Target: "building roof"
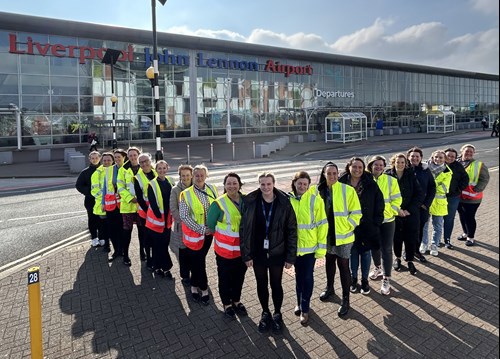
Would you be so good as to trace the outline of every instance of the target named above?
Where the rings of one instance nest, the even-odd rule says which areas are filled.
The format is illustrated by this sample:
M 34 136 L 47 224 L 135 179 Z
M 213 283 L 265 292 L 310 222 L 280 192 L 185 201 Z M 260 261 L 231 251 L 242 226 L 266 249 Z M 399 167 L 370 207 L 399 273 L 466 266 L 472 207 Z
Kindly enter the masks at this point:
M 364 67 L 397 71 L 412 72 L 488 80 L 499 81 L 500 77 L 497 75 L 419 65 L 387 61 L 301 50 L 276 47 L 239 42 L 157 32 L 157 42 L 159 47 L 172 47 L 199 50 L 214 51 L 247 55 L 264 56 L 314 62 L 331 63 L 342 65 Z M 79 37 L 93 39 L 117 41 L 136 44 L 152 44 L 152 31 L 143 30 L 106 25 L 65 20 L 26 15 L 4 12 L 0 12 L 0 29 L 4 30 Z

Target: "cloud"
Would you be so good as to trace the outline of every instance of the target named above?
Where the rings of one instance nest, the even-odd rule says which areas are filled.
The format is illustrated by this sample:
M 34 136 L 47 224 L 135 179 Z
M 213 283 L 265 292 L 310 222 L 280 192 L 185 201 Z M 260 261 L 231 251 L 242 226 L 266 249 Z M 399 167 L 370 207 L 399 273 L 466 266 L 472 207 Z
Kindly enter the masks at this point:
M 491 15 L 498 16 L 499 10 L 499 4 L 497 0 L 470 0 L 469 2 L 471 5 L 472 9 L 480 13 L 487 15 Z
M 242 35 L 232 31 L 228 30 L 215 30 L 205 29 L 191 30 L 185 26 L 180 27 L 172 27 L 166 30 L 166 32 L 185 35 L 217 39 L 242 42 L 247 42 L 247 39 Z
M 193 31 L 183 27 L 169 29 L 168 31 L 183 34 L 227 40 L 328 53 L 397 62 L 485 73 L 498 74 L 499 70 L 498 54 L 499 48 L 499 29 L 497 28 L 475 33 L 468 33 L 454 38 L 450 37 L 447 27 L 439 22 L 430 22 L 413 25 L 395 33 L 389 33 L 393 21 L 378 18 L 372 25 L 341 37 L 334 42 L 330 44 L 317 34 L 308 34 L 301 32 L 289 35 L 264 29 L 254 29 L 248 37 L 230 30 L 208 30 L 204 29 Z M 487 6 L 483 3 L 490 4 L 490 0 L 473 0 L 475 6 Z

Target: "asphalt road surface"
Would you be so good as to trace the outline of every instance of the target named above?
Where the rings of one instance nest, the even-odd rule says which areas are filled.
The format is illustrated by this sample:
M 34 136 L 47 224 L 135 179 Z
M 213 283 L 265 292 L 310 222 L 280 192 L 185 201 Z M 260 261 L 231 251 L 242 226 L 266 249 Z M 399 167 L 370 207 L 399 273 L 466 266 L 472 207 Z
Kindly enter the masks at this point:
M 30 180 L 34 185 L 14 192 L 6 188 L 0 189 L 0 206 L 2 213 L 0 221 L 0 270 L 15 261 L 42 250 L 54 244 L 61 245 L 70 239 L 84 237 L 86 229 L 86 214 L 83 204 L 83 196 L 73 188 L 75 179 L 56 179 L 39 181 L 37 186 L 35 180 Z M 321 151 L 298 155 L 288 161 L 274 162 L 266 159 L 259 164 L 224 167 L 210 171 L 209 182 L 215 184 L 222 191 L 222 179 L 230 170 L 239 173 L 244 183 L 243 192 L 249 192 L 257 187 L 257 174 L 266 169 L 276 174 L 278 188 L 289 191 L 291 179 L 296 171 L 301 170 L 308 171 L 314 182 L 325 162 L 332 160 L 342 169 L 349 158 L 354 155 L 369 159 L 370 155 L 380 154 L 388 158 L 394 153 L 404 152 L 415 144 L 424 149 L 424 157 L 428 158 L 435 149 L 442 149 L 451 146 L 458 150 L 462 144 L 471 142 L 476 146 L 476 157 L 481 160 L 492 170 L 498 170 L 499 155 L 497 138 L 485 138 L 479 131 L 442 139 L 431 139 L 414 143 L 407 141 L 391 141 L 372 143 L 368 146 L 364 143 L 340 149 Z

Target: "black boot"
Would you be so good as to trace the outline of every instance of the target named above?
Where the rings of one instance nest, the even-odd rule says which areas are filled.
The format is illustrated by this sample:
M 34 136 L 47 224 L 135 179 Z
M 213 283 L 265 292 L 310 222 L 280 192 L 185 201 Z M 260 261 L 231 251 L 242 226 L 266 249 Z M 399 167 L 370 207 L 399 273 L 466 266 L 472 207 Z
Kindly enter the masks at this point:
M 331 286 L 327 286 L 321 293 L 319 299 L 324 302 L 325 301 L 327 301 L 330 296 L 334 294 L 334 290 L 333 285 Z
M 345 295 L 342 299 L 341 305 L 338 310 L 338 316 L 341 317 L 345 316 L 348 312 L 350 308 L 349 299 L 349 295 Z

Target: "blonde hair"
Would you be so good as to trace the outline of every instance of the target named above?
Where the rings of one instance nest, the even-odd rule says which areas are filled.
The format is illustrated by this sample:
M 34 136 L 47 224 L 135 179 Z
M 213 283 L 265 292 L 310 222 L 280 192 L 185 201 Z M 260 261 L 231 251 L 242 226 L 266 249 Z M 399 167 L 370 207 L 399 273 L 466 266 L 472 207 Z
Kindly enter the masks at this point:
M 476 150 L 475 146 L 471 144 L 465 144 L 461 147 L 460 152 L 463 152 L 466 148 L 470 148 L 475 152 Z
M 274 185 L 275 183 L 275 177 L 273 173 L 269 172 L 263 172 L 258 176 L 258 180 L 260 183 L 260 179 L 263 178 L 268 177 L 266 178 L 271 178 Z
M 200 170 L 204 170 L 207 178 L 209 177 L 209 175 L 208 168 L 203 164 L 198 164 L 200 165 L 196 165 L 193 169 L 193 174 L 196 171 Z

